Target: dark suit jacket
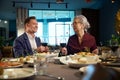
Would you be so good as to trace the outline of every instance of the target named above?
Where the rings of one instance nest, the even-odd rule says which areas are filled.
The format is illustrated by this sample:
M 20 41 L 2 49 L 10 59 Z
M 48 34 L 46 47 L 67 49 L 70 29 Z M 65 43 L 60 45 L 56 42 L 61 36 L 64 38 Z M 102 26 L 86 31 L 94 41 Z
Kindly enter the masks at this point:
M 28 55 L 32 55 L 33 53 L 30 43 L 28 37 L 26 33 L 23 33 L 22 35 L 18 37 L 14 40 L 13 49 L 14 53 L 14 57 L 19 57 Z M 37 46 L 38 48 L 41 44 L 40 38 L 36 37 L 35 38 Z

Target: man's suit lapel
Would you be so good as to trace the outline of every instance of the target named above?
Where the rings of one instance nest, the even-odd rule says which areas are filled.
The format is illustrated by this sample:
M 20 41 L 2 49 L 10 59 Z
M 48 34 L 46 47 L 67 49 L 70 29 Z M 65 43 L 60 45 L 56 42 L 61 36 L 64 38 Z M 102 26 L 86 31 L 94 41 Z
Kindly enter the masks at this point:
M 24 33 L 24 35 L 26 46 L 29 46 L 27 47 L 30 51 L 31 50 L 31 46 L 28 38 L 26 33 Z
M 36 37 L 35 38 L 37 47 L 39 47 L 41 45 L 40 38 Z

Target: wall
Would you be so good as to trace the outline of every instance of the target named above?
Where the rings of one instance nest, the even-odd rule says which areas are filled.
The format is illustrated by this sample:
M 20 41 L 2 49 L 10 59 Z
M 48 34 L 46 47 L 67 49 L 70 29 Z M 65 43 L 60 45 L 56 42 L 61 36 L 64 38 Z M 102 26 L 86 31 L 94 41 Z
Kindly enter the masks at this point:
M 57 1 L 55 0 L 0 0 L 0 18 L 5 19 L 10 19 L 14 20 L 16 17 L 16 8 L 20 7 L 22 8 L 33 9 L 49 10 L 78 10 L 82 8 L 90 8 L 97 9 L 103 4 L 100 2 L 104 2 L 106 0 L 91 0 L 91 2 L 86 2 L 86 0 L 64 0 L 65 4 L 67 2 L 68 4 L 66 9 L 66 5 L 64 4 L 51 4 L 49 9 L 48 7 L 48 4 L 47 3 L 45 4 L 39 3 L 42 2 L 50 2 L 48 1 L 53 2 Z M 23 1 L 28 1 L 32 2 L 31 1 L 35 2 L 36 1 L 41 1 L 37 3 L 33 3 L 33 7 L 31 8 L 30 3 L 18 3 L 20 4 L 16 3 L 15 6 L 16 7 L 13 7 L 13 3 L 12 2 L 14 1 L 18 1 L 25 2 Z
M 100 41 L 104 43 L 105 45 L 106 41 L 107 41 L 111 38 L 111 34 L 116 34 L 115 29 L 115 17 L 118 9 L 120 9 L 120 0 L 115 0 L 115 3 L 111 3 L 111 0 L 106 0 L 106 2 L 104 6 L 102 8 L 101 6 L 100 13 L 100 30 L 99 28 L 100 32 L 99 30 L 100 36 Z
M 17 36 L 16 31 L 16 20 L 10 20 L 9 23 L 9 37 L 16 36 Z
M 113 4 L 111 3 L 111 0 L 93 0 L 93 1 L 98 1 L 99 3 L 95 2 L 84 4 L 85 2 L 81 2 L 82 0 L 76 0 L 77 3 L 76 3 L 76 5 L 73 5 L 73 3 L 72 0 L 66 0 L 66 1 L 71 1 L 69 2 L 68 8 L 73 10 L 80 10 L 81 8 L 98 8 L 101 7 L 100 9 L 100 29 L 99 29 L 99 33 L 100 33 L 100 41 L 105 42 L 110 39 L 111 36 L 111 34 L 115 33 L 114 25 L 115 25 L 115 15 L 118 9 L 120 8 L 120 0 L 115 0 L 115 3 Z M 0 19 L 9 19 L 9 20 L 13 20 L 13 21 L 9 21 L 13 23 L 10 23 L 9 27 L 10 27 L 10 33 L 12 29 L 14 30 L 14 29 L 16 29 L 16 26 L 15 26 L 16 24 L 15 23 L 17 22 L 15 20 L 16 20 L 15 7 L 12 7 L 12 3 L 10 1 L 13 1 L 13 0 L 0 0 Z M 47 7 L 43 8 L 41 6 L 35 6 L 39 8 L 45 9 L 46 8 L 47 9 Z M 30 6 L 29 5 L 25 5 L 28 6 L 30 8 Z M 62 7 L 62 8 L 65 8 L 65 6 Z M 102 4 L 102 7 L 101 7 L 101 4 Z M 53 8 L 53 6 L 50 7 Z M 101 1 L 100 3 L 99 1 Z M 82 5 L 81 3 L 83 3 Z M 103 4 L 102 1 L 103 1 Z M 79 2 L 79 1 L 81 1 Z M 91 4 L 93 4 L 91 5 Z M 5 7 L 5 6 L 7 6 Z M 52 1 L 52 0 L 51 0 Z M 97 3 L 97 4 L 96 3 Z M 86 5 L 87 5 L 87 6 Z M 85 6 L 86 6 L 86 7 Z M 36 8 L 37 9 L 37 8 Z M 48 8 L 49 9 L 49 8 Z M 68 9 L 67 10 L 68 10 Z
M 6 39 L 8 39 L 9 31 L 9 21 L 8 20 L 4 20 L 0 19 L 0 25 L 1 31 L 0 32 L 0 36 L 2 36 Z M 2 30 L 3 29 L 5 30 Z

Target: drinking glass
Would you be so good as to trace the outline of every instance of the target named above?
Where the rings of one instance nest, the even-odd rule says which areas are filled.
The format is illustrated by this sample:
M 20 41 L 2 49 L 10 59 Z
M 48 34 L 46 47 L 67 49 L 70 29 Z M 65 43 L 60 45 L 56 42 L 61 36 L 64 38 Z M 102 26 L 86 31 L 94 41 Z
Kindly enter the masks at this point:
M 110 58 L 112 54 L 112 51 L 110 50 L 102 50 L 102 59 L 105 60 L 108 58 Z
M 47 46 L 48 42 L 47 38 L 43 38 L 41 43 L 43 47 L 44 46 Z
M 60 45 L 62 48 L 66 46 L 66 43 L 60 43 Z
M 37 54 L 34 54 L 34 69 L 35 75 L 43 75 L 47 73 L 47 57 L 46 56 L 42 56 Z
M 109 42 L 110 46 L 110 47 L 114 54 L 115 54 L 117 50 L 119 47 L 119 42 L 116 40 L 112 40 Z
M 119 47 L 118 45 L 114 46 L 115 45 L 111 46 L 110 47 L 114 54 L 116 52 Z
M 66 46 L 66 39 L 64 38 L 60 41 L 60 45 L 62 48 Z
M 42 46 L 47 46 L 48 43 L 42 42 L 42 44 L 41 42 Z

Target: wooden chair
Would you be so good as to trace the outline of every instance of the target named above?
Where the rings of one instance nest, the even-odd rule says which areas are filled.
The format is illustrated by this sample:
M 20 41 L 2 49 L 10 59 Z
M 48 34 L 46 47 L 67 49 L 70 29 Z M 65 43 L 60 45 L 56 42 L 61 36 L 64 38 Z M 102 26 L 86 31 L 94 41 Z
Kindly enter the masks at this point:
M 5 57 L 11 58 L 9 57 L 13 57 L 13 47 L 11 46 L 4 46 L 1 51 L 3 59 Z

